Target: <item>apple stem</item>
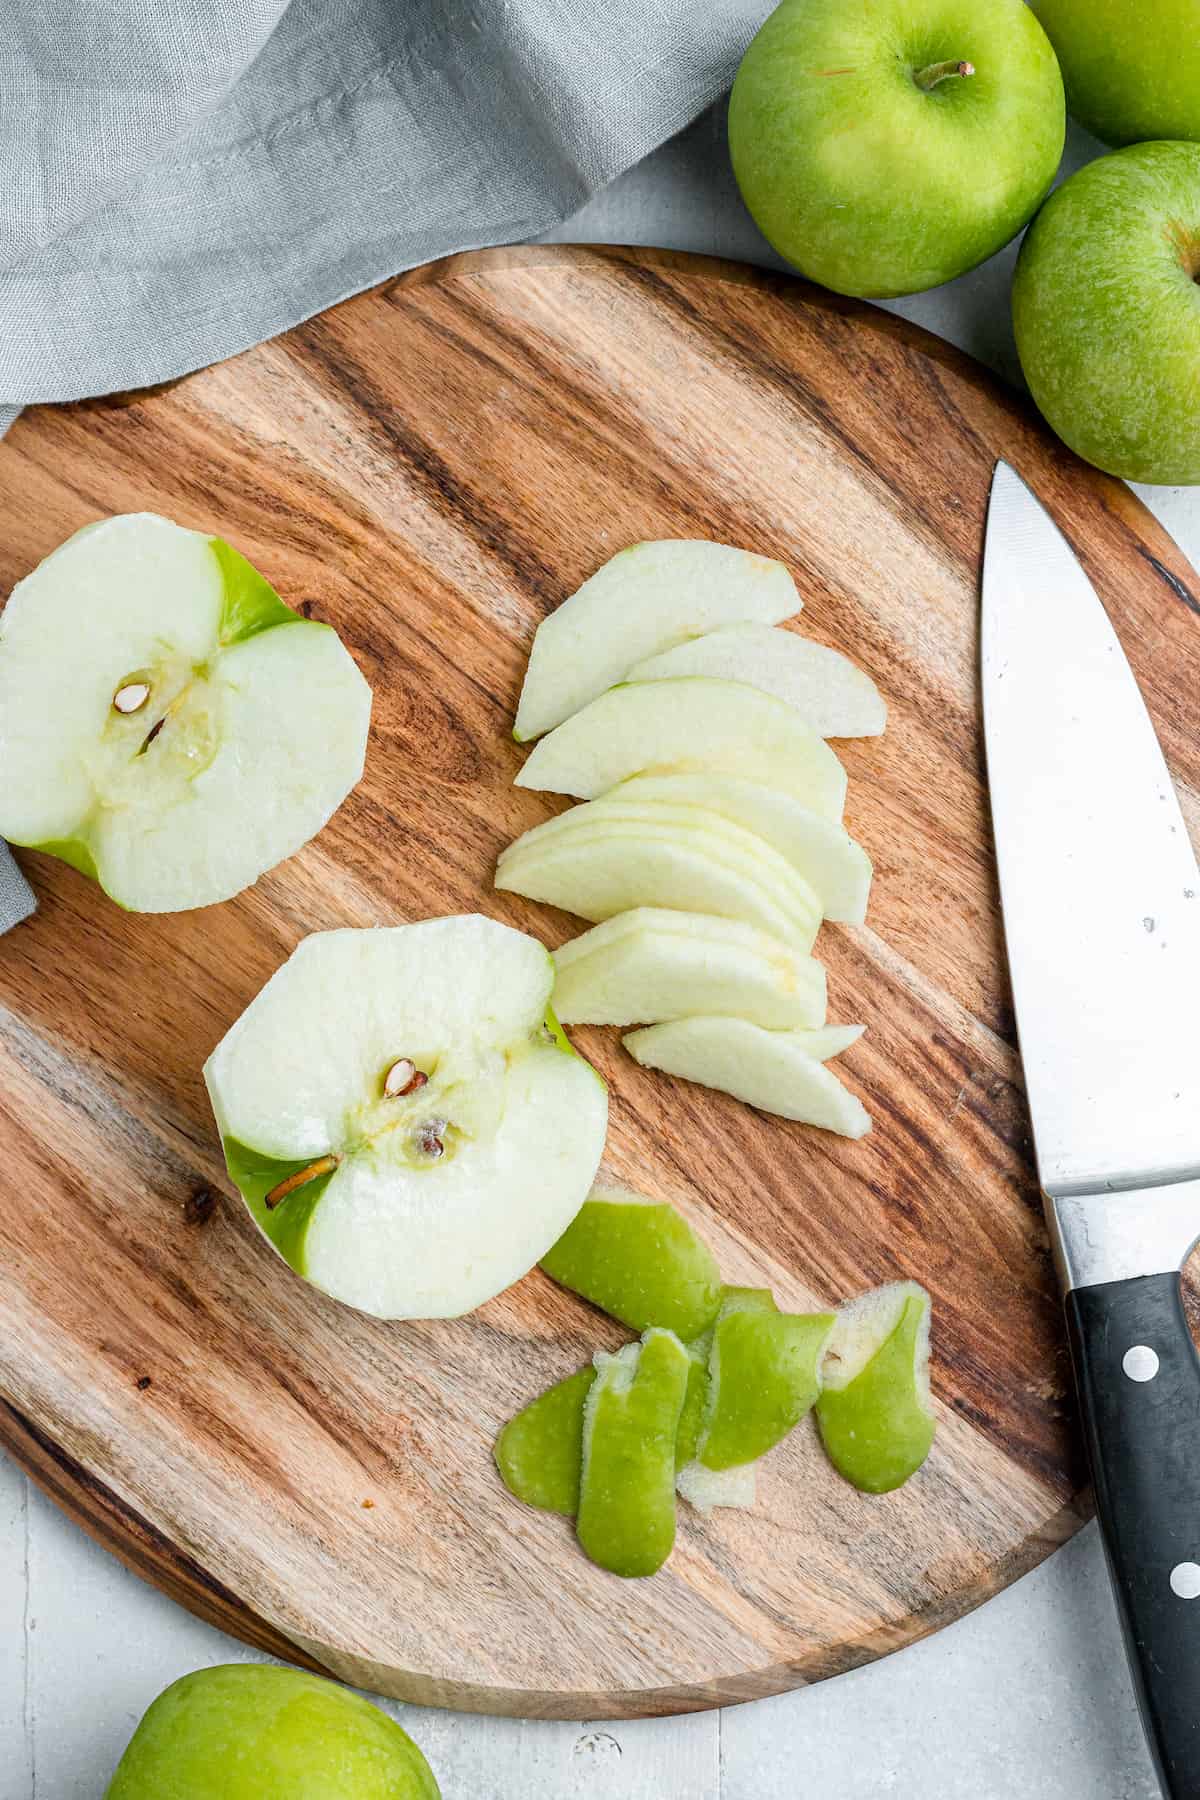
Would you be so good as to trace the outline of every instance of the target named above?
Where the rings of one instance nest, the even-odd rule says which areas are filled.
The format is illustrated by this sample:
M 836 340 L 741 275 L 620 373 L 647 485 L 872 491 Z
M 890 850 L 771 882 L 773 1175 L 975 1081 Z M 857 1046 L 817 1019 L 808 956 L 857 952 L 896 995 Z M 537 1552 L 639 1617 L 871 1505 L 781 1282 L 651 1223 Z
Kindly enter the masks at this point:
M 340 1165 L 341 1157 L 335 1153 L 329 1153 L 317 1159 L 307 1166 L 293 1173 L 281 1181 L 265 1195 L 264 1203 L 268 1209 L 273 1209 L 294 1192 L 318 1178 L 332 1172 Z
M 914 72 L 913 78 L 917 86 L 926 92 L 930 91 L 945 79 L 953 77 L 969 77 L 975 74 L 974 64 L 964 60 L 949 60 L 930 65 L 919 71 Z

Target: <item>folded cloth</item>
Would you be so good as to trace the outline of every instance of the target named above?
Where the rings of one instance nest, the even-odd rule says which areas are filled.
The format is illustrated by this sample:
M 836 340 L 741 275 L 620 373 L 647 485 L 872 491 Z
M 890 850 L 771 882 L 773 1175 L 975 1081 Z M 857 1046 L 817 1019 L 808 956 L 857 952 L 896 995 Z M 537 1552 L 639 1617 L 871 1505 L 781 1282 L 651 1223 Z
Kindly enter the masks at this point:
M 29 917 L 34 910 L 36 902 L 32 891 L 22 875 L 6 846 L 0 843 L 0 934 Z

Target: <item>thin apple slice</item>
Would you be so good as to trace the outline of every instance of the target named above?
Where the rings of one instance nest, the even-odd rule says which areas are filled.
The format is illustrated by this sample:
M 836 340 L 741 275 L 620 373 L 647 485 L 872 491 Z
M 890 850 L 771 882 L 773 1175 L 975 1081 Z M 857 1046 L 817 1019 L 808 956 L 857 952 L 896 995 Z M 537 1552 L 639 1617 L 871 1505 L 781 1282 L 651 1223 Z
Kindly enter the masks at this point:
M 577 1532 L 581 1546 L 594 1563 L 627 1579 L 655 1574 L 671 1553 L 675 1536 L 675 1448 L 679 1420 L 685 1403 L 692 1359 L 673 1333 L 655 1328 L 615 1355 L 597 1354 L 597 1376 L 585 1401 L 582 1467 Z
M 555 1012 L 562 1022 L 622 1025 L 665 1021 L 700 1013 L 737 1015 L 769 1028 L 821 1027 L 826 1011 L 826 978 L 822 964 L 777 939 L 735 920 L 654 908 L 637 908 L 599 925 L 556 951 Z
M 862 1491 L 883 1494 L 901 1485 L 923 1464 L 933 1443 L 936 1421 L 930 1396 L 929 1353 L 931 1306 L 929 1293 L 916 1282 L 899 1282 L 868 1292 L 841 1308 L 823 1360 L 823 1389 L 817 1404 L 818 1425 L 827 1454 L 839 1473 Z
M 634 776 L 605 794 L 594 804 L 659 802 L 674 805 L 696 805 L 751 830 L 784 856 L 818 891 L 826 920 L 862 924 L 866 917 L 873 871 L 867 852 L 836 822 L 798 801 L 793 795 L 744 776 L 706 772 Z
M 820 925 L 820 903 L 791 868 L 751 834 L 742 832 L 740 848 L 724 821 L 718 833 L 699 821 L 696 809 L 681 809 L 691 815 L 674 828 L 665 808 L 661 825 L 615 819 L 597 824 L 584 817 L 578 826 L 571 824 L 577 813 L 563 815 L 563 830 L 532 843 L 522 839 L 500 858 L 494 884 L 597 922 L 641 906 L 709 913 L 746 922 L 808 952 Z
M 719 1271 L 711 1251 L 674 1206 L 616 1185 L 597 1185 L 564 1233 L 541 1259 L 541 1268 L 554 1279 L 632 1329 L 642 1331 L 653 1325 L 665 1327 L 687 1342 L 712 1326 L 722 1305 L 723 1291 Z
M 706 1016 L 650 1026 L 623 1037 L 624 1046 L 640 1064 L 723 1091 L 757 1108 L 856 1139 L 870 1131 L 871 1121 L 860 1101 L 822 1064 L 804 1050 L 791 1033 L 767 1031 L 742 1019 Z
M 846 772 L 827 743 L 784 702 L 744 684 L 694 676 L 671 681 L 629 684 L 609 690 L 554 730 L 535 747 L 515 781 L 517 785 L 592 800 L 634 775 L 706 771 L 735 775 L 781 789 L 827 818 L 840 821 L 846 793 Z
M 828 1024 L 812 1029 L 795 1029 L 789 1035 L 796 1046 L 818 1062 L 826 1062 L 835 1058 L 853 1046 L 864 1034 L 865 1026 L 858 1024 Z
M 886 727 L 886 706 L 873 680 L 842 653 L 792 632 L 774 630 L 768 625 L 746 623 L 718 629 L 679 644 L 631 667 L 625 679 L 633 683 L 693 676 L 715 677 L 752 685 L 792 706 L 825 739 L 880 735 Z
M 535 738 L 561 722 L 619 680 L 634 662 L 690 637 L 738 620 L 774 624 L 800 611 L 802 603 L 787 570 L 776 561 L 721 544 L 696 539 L 638 543 L 616 555 L 543 621 L 535 635 L 513 734 L 519 743 Z

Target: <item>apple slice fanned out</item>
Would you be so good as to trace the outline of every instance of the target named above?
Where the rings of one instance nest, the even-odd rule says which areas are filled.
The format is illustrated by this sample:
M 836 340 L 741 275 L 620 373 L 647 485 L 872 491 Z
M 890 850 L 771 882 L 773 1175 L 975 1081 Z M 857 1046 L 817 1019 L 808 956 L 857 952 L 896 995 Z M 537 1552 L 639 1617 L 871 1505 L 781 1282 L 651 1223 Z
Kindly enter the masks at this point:
M 469 1311 L 525 1274 L 562 1234 L 588 1195 L 603 1147 L 608 1110 L 604 1083 L 567 1043 L 548 1012 L 554 970 L 548 952 L 529 936 L 477 915 L 398 927 L 320 932 L 305 939 L 223 1038 L 203 1069 L 230 1172 L 260 1230 L 295 1270 L 336 1299 L 383 1318 L 452 1317 Z
M 290 610 L 245 559 L 223 542 L 149 514 L 106 519 L 75 534 L 16 587 L 0 619 L 0 835 L 59 856 L 93 878 L 126 909 L 163 912 L 205 905 L 231 897 L 299 848 L 321 828 L 362 775 L 371 691 L 333 629 Z
M 765 625 L 741 624 L 715 630 L 677 645 L 633 666 L 625 678 L 632 683 L 696 676 L 719 678 L 748 684 L 791 705 L 822 738 L 880 735 L 886 727 L 886 705 L 871 678 L 840 652 L 791 632 L 782 632 Z
M 664 806 L 652 822 L 614 817 L 595 822 L 586 807 L 576 809 L 528 833 L 499 858 L 495 885 L 597 922 L 638 907 L 655 907 L 742 920 L 806 952 L 811 948 L 821 921 L 821 906 L 814 892 L 781 857 L 753 835 L 720 819 L 708 820 L 696 809 L 680 809 L 680 819 Z
M 865 920 L 873 873 L 872 864 L 865 850 L 836 822 L 800 802 L 793 795 L 759 781 L 721 773 L 701 772 L 634 776 L 602 796 L 599 803 L 662 803 L 700 806 L 757 834 L 787 859 L 818 891 L 826 920 L 861 924 Z
M 719 543 L 691 539 L 638 543 L 616 555 L 543 621 L 535 634 L 513 734 L 519 743 L 541 736 L 621 679 L 634 663 L 686 639 L 730 623 L 748 621 L 771 625 L 798 613 L 802 604 L 787 570 L 776 561 Z
M 781 789 L 828 818 L 840 821 L 847 785 L 846 773 L 829 745 L 785 703 L 745 684 L 695 677 L 614 687 L 555 729 L 535 747 L 516 779 L 516 785 L 593 799 L 634 775 L 705 771 L 735 775 Z
M 820 1127 L 850 1138 L 862 1138 L 871 1128 L 871 1120 L 861 1104 L 826 1067 L 803 1047 L 804 1034 L 770 1031 L 738 1018 L 706 1016 L 653 1025 L 625 1036 L 624 1046 L 641 1065 L 717 1089 L 764 1111 Z
M 556 950 L 555 1012 L 562 1022 L 624 1026 L 649 1021 L 667 1021 L 700 1013 L 737 1015 L 769 1028 L 820 1027 L 826 1010 L 826 972 L 815 959 L 739 920 L 645 907 L 618 915 Z

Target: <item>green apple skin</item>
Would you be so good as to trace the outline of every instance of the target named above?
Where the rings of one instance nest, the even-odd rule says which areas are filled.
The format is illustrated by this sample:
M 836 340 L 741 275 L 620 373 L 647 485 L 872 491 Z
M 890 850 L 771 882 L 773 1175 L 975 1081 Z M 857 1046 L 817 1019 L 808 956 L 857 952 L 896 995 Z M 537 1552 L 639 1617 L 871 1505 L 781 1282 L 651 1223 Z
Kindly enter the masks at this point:
M 1200 143 L 1160 142 L 1135 145 L 1090 163 L 1071 177 L 1044 206 L 1022 245 L 1012 290 L 1013 322 L 1021 363 L 1035 402 L 1055 432 L 1078 454 L 1110 474 L 1145 483 L 1190 484 L 1200 482 L 1200 287 Z
M 1163 139 L 1200 139 L 1200 0 L 1029 0 L 1058 55 L 1070 113 L 1092 133 L 1114 146 Z
M 106 1800 L 439 1800 L 440 1790 L 426 1760 L 410 1737 L 378 1708 L 345 1688 L 299 1671 L 274 1666 L 226 1665 L 198 1671 L 174 1683 L 149 1707 L 128 1746 L 107 1791 Z
M 692 1359 L 684 1345 L 669 1331 L 653 1329 L 616 1356 L 603 1358 L 585 1406 L 582 1475 L 576 1531 L 582 1548 L 595 1564 L 625 1579 L 656 1574 L 673 1549 L 676 1526 L 675 1487 L 677 1430 L 687 1394 Z
M 877 1494 L 892 1491 L 908 1480 L 926 1460 L 935 1436 L 935 1420 L 929 1403 L 923 1366 L 927 1345 L 928 1295 L 910 1296 L 889 1336 L 853 1380 L 842 1389 L 824 1388 L 816 1403 L 817 1422 L 826 1453 L 839 1473 L 861 1491 Z
M 598 1189 L 540 1264 L 549 1275 L 636 1332 L 658 1325 L 670 1330 L 686 1342 L 698 1336 L 714 1323 L 722 1302 L 722 1284 L 714 1256 L 674 1207 L 630 1195 L 619 1189 Z
M 785 1437 L 814 1405 L 820 1391 L 820 1361 L 836 1319 L 833 1313 L 787 1314 L 737 1305 L 724 1309 L 716 1325 L 710 1361 L 709 1405 L 699 1443 L 699 1461 L 717 1472 L 756 1461 Z
M 847 295 L 887 297 L 925 290 L 966 272 L 1000 249 L 1030 218 L 1050 188 L 1061 157 L 1065 131 L 1064 88 L 1051 44 L 1022 0 L 784 0 L 750 44 L 733 86 L 728 133 L 734 170 L 748 209 L 775 249 L 813 280 Z M 927 87 L 939 65 L 972 64 L 972 75 L 949 74 Z

